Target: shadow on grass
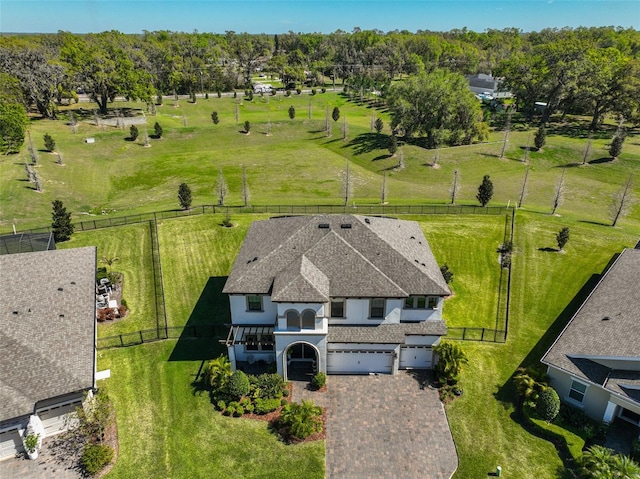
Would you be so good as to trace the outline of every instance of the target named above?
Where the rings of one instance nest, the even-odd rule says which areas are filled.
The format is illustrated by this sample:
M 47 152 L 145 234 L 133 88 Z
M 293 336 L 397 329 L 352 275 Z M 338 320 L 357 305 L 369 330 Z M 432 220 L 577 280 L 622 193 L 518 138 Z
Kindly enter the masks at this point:
M 542 247 L 537 249 L 539 250 L 537 251 L 550 252 L 559 252 L 560 250 L 556 248 L 548 247 Z
M 591 224 L 593 225 L 610 227 L 611 225 L 610 223 L 606 223 L 602 222 L 587 220 L 578 220 L 579 223 Z
M 598 164 L 609 163 L 615 161 L 615 158 L 609 157 L 601 157 L 603 158 L 594 159 L 589 161 L 588 163 L 591 164 Z
M 345 145 L 345 148 L 353 148 L 355 155 L 358 155 L 371 152 L 375 150 L 386 149 L 389 147 L 390 143 L 389 137 L 386 135 L 374 133 L 364 133 L 355 137 L 355 138 Z
M 221 292 L 228 277 L 210 277 L 207 282 L 175 346 L 168 361 L 205 361 L 213 359 L 227 350 L 218 340 L 225 339 L 228 331 L 225 324 L 230 323 L 230 309 L 227 295 Z

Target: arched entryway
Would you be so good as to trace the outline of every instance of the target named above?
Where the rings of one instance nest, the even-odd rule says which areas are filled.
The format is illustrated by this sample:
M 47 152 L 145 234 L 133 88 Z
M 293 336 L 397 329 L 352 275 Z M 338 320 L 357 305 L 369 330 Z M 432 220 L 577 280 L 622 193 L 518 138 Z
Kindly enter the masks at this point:
M 316 346 L 303 341 L 299 341 L 291 344 L 286 348 L 283 355 L 284 365 L 283 369 L 284 373 L 284 379 L 289 380 L 310 381 L 314 374 L 318 373 L 319 363 L 319 352 Z

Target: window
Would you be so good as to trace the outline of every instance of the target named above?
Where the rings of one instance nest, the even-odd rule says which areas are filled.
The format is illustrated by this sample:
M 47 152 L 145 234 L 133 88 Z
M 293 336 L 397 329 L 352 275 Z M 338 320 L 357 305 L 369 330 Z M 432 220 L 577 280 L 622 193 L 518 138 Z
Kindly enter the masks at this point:
M 405 309 L 426 309 L 427 305 L 427 296 L 410 296 L 405 299 Z
M 586 392 L 587 386 L 586 384 L 573 380 L 571 385 L 568 397 L 579 403 L 582 403 Z
M 287 329 L 315 329 L 315 323 L 316 315 L 314 311 L 310 310 L 306 310 L 302 313 L 302 317 L 296 310 L 288 310 L 285 315 L 287 324 Z
M 428 306 L 427 304 L 428 309 L 437 309 L 438 305 L 438 297 L 437 297 L 432 296 L 428 297 Z
M 247 310 L 250 311 L 259 312 L 263 311 L 262 304 L 262 297 L 260 296 L 254 295 L 251 295 L 247 296 Z
M 330 307 L 330 314 L 332 318 L 345 318 L 345 300 L 342 298 L 335 298 L 331 300 Z
M 273 351 L 274 347 L 274 338 L 272 334 L 246 334 L 245 337 L 245 351 Z
M 385 298 L 372 298 L 370 301 L 370 318 L 384 318 L 385 304 Z

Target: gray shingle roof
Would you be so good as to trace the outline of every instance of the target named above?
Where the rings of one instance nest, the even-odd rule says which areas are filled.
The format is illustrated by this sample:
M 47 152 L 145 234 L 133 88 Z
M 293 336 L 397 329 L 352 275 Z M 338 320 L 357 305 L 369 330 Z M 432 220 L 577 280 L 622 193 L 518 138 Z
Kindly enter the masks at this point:
M 576 376 L 581 377 L 602 385 L 612 370 L 598 363 L 598 360 L 609 358 L 640 359 L 640 280 L 640 250 L 625 249 L 606 273 L 542 359 L 543 363 L 562 369 Z
M 92 387 L 94 383 L 95 313 L 95 283 L 96 247 L 70 249 L 6 255 L 0 257 L 0 421 L 32 413 L 36 402 Z
M 289 302 L 325 302 L 327 297 L 404 297 L 415 294 L 450 295 L 449 290 L 420 227 L 416 222 L 385 218 L 350 215 L 320 215 L 279 218 L 254 222 L 250 228 L 223 291 L 230 294 L 272 294 L 274 301 Z M 302 286 L 295 286 L 298 279 Z
M 359 343 L 404 344 L 406 335 L 424 335 L 441 336 L 446 335 L 446 326 L 444 321 L 422 321 L 424 322 L 413 323 L 383 324 L 368 326 L 344 326 L 332 324 L 328 330 L 328 343 Z
M 640 403 L 640 371 L 614 370 L 609 375 L 605 382 L 605 388 L 612 391 L 629 398 Z

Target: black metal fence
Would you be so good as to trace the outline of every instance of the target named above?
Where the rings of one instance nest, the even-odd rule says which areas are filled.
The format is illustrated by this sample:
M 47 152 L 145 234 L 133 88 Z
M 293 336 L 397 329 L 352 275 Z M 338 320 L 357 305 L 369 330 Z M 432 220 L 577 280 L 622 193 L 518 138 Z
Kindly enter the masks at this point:
M 504 206 L 446 205 L 365 205 L 353 206 L 331 205 L 273 205 L 235 206 L 202 205 L 186 210 L 170 210 L 114 217 L 102 217 L 73 223 L 76 231 L 86 231 L 117 226 L 121 226 L 165 219 L 216 213 L 229 214 L 267 214 L 290 215 L 317 214 L 340 214 L 383 215 L 502 215 L 512 210 Z M 42 233 L 51 231 L 50 225 L 19 231 L 23 233 Z
M 459 340 L 493 342 L 503 343 L 506 342 L 507 336 L 507 331 L 489 328 L 471 327 L 447 327 L 447 332 L 446 339 Z
M 202 338 L 221 339 L 227 338 L 228 329 L 225 325 L 217 324 L 199 324 L 197 325 L 189 325 L 177 327 L 166 327 L 155 329 L 149 329 L 105 337 L 98 338 L 98 349 L 133 346 L 167 339 L 198 339 Z

